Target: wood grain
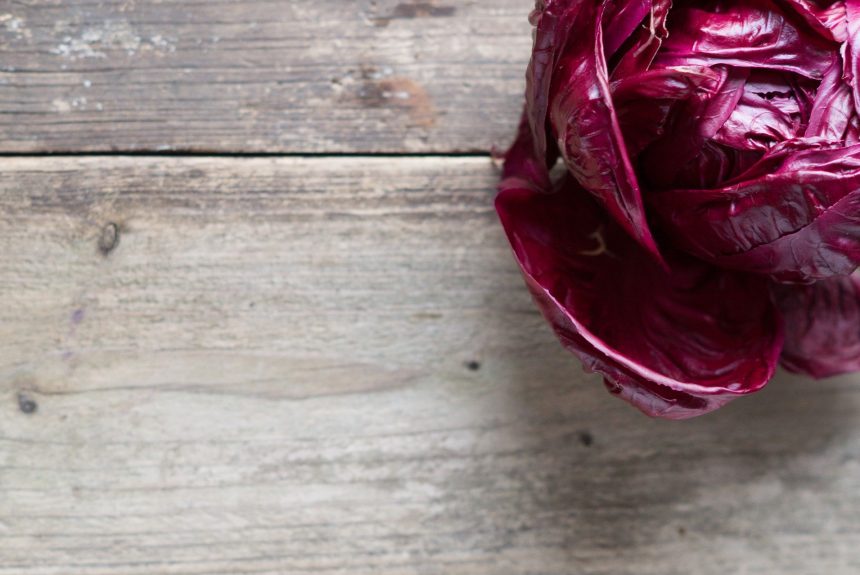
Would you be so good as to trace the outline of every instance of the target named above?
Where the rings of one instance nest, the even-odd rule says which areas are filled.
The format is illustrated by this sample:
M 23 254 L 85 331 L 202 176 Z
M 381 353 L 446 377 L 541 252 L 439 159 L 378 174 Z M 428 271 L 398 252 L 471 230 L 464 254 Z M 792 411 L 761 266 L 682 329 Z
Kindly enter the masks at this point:
M 529 0 L 471 0 L 464 2 L 400 0 L 197 0 L 34 0 L 26 2 L 0 1 L 0 152 L 172 150 L 235 152 L 476 152 L 507 144 L 515 129 L 524 91 L 524 73 L 530 50 Z
M 854 574 L 860 570 L 860 385 L 856 377 L 814 383 L 782 376 L 762 392 L 706 417 L 682 423 L 650 420 L 606 393 L 555 341 L 530 302 L 490 208 L 495 171 L 484 159 L 208 159 L 92 157 L 2 159 L 0 179 L 0 573 L 7 575 L 268 574 L 371 573 L 385 574 L 714 575 Z

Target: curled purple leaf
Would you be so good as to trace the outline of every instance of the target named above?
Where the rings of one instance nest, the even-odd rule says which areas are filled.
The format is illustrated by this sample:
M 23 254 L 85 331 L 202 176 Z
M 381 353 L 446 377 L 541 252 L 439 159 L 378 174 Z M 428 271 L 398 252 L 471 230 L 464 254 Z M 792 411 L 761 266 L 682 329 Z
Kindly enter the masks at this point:
M 740 395 L 760 389 L 772 376 L 782 345 L 781 323 L 770 298 L 768 282 L 762 277 L 715 268 L 681 253 L 671 253 L 668 269 L 656 262 L 568 175 L 548 191 L 530 180 L 527 173 L 509 173 L 495 201 L 498 213 L 533 295 L 565 346 L 578 355 L 589 369 L 605 374 L 609 388 L 647 413 L 668 418 L 686 418 L 712 410 Z M 529 165 L 520 158 L 509 158 L 512 165 Z

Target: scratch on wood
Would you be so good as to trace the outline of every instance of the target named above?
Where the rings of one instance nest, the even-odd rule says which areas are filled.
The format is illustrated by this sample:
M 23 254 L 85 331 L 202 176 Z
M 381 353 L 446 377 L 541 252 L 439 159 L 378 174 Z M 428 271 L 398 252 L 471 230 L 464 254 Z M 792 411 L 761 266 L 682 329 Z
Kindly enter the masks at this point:
M 426 18 L 439 17 L 451 17 L 455 15 L 457 11 L 456 6 L 443 6 L 437 5 L 431 2 L 415 2 L 413 3 L 401 3 L 396 6 L 390 15 L 372 19 L 375 26 L 382 27 L 387 27 L 393 20 L 404 19 Z

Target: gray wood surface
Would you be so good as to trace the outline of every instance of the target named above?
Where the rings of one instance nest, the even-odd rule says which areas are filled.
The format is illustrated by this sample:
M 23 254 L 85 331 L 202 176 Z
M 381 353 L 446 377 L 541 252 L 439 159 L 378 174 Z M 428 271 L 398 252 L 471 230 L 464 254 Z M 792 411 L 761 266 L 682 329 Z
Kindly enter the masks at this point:
M 650 420 L 611 396 L 558 345 L 530 302 L 489 205 L 496 174 L 488 160 L 477 158 L 212 159 L 93 157 L 0 159 L 0 575 L 273 574 L 676 575 L 850 575 L 860 572 L 860 382 L 856 377 L 814 382 L 782 376 L 762 392 L 687 423 Z
M 0 0 L 0 151 L 26 152 L 47 151 L 182 150 L 232 152 L 442 152 L 487 151 L 494 145 L 507 145 L 522 101 L 525 68 L 531 43 L 527 15 L 533 3 L 529 0 L 412 1 L 408 0 L 35 0 Z

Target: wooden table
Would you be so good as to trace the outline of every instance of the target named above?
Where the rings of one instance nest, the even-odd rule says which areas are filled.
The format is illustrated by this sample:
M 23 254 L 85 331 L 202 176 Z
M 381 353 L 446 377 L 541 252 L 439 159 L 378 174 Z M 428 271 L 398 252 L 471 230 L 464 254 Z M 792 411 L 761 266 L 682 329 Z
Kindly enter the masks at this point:
M 611 396 L 558 345 L 531 303 L 490 206 L 497 174 L 486 152 L 509 141 L 516 123 L 530 43 L 529 0 L 422 2 L 319 0 L 0 0 L 0 523 L 0 575 L 274 574 L 845 575 L 860 571 L 860 378 L 814 382 L 782 375 L 764 391 L 706 417 L 682 423 L 650 420 Z

